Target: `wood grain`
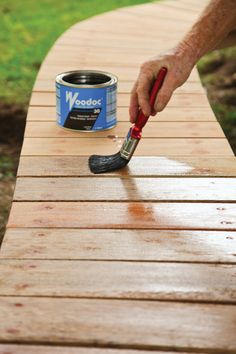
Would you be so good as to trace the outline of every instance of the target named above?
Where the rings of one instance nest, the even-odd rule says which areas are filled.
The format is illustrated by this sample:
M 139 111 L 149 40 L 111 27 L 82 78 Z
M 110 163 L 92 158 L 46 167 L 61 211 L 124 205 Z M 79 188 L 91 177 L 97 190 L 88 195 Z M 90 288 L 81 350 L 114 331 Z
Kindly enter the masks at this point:
M 50 178 L 40 177 L 19 177 L 16 183 L 13 200 L 18 201 L 142 201 L 207 201 L 216 202 L 220 201 L 227 202 L 236 202 L 236 178 L 182 178 L 178 177 L 166 178 L 119 178 L 106 178 L 96 177 L 92 178 L 86 177 L 77 178 L 69 177 Z
M 89 156 L 93 154 L 110 155 L 118 152 L 123 144 L 123 139 L 109 137 L 104 139 L 92 138 L 24 138 L 24 142 L 22 148 L 21 155 L 36 156 L 38 155 L 45 156 L 49 155 L 54 156 L 56 155 L 61 156 Z M 184 138 L 158 138 L 155 139 L 151 138 L 143 138 L 135 152 L 135 156 L 169 156 L 167 155 L 178 156 L 184 155 L 191 156 L 234 156 L 230 146 L 227 140 L 223 138 L 213 138 L 209 139 L 205 138 Z
M 168 122 L 150 121 L 144 130 L 142 136 L 144 137 L 153 138 L 157 137 L 162 138 L 181 138 L 185 137 L 190 138 L 225 138 L 223 131 L 218 122 Z M 91 134 L 85 134 L 88 132 L 82 132 L 61 128 L 63 127 L 54 122 L 27 122 L 25 129 L 25 137 L 78 137 L 89 138 L 94 136 L 107 138 L 108 137 L 120 137 L 125 138 L 130 128 L 131 124 L 130 122 L 118 122 L 117 126 L 110 130 L 106 130 L 95 132 L 95 134 L 91 136 Z
M 210 107 L 209 103 L 205 94 L 186 94 L 174 94 L 171 98 L 168 104 L 168 107 L 177 107 L 181 106 L 189 108 L 196 107 Z M 31 96 L 30 105 L 33 106 L 56 106 L 56 97 L 55 93 L 51 92 L 33 92 Z M 130 94 L 126 93 L 119 93 L 117 97 L 117 103 L 118 107 L 128 107 L 130 100 Z
M 192 301 L 236 303 L 235 265 L 178 264 L 166 263 L 138 262 L 79 261 L 47 260 L 30 261 L 25 260 L 0 260 L 1 271 L 0 278 L 1 283 L 0 296 L 52 296 L 61 297 L 112 298 L 150 300 Z
M 100 70 L 113 73 L 115 75 L 117 75 L 119 80 L 131 81 L 136 79 L 139 73 L 139 66 L 133 67 L 116 66 L 98 65 L 93 65 L 93 70 Z M 55 78 L 59 73 L 68 71 L 75 70 L 75 65 L 61 64 L 50 64 L 46 66 L 42 66 L 39 71 L 38 76 L 39 79 L 48 79 L 55 80 Z M 199 75 L 196 69 L 191 72 L 188 81 L 199 82 Z M 90 66 L 81 64 L 79 67 L 81 69 L 87 70 L 91 70 Z M 70 46 L 66 46 L 67 50 L 70 50 Z M 71 50 L 74 48 L 74 45 L 71 45 Z M 129 43 L 126 45 L 129 46 Z M 77 67 L 78 68 L 78 64 Z
M 13 202 L 8 222 L 7 227 L 30 227 L 79 228 L 126 229 L 184 229 L 213 230 L 217 229 L 222 230 L 236 230 L 236 204 L 228 203 L 187 203 L 183 202 L 177 203 L 150 203 L 144 202 L 136 203 L 132 202 L 128 203 L 106 202 Z
M 31 228 L 23 229 L 8 228 L 3 241 L 0 255 L 2 259 L 14 258 L 19 259 L 43 259 L 106 260 L 155 261 L 180 262 L 236 263 L 236 232 L 228 231 L 195 231 L 173 230 L 133 230 L 93 229 L 89 230 L 79 229 L 47 229 L 43 228 L 35 229 Z
M 198 110 L 194 110 L 189 108 L 179 107 L 167 107 L 164 111 L 160 112 L 156 118 L 152 118 L 159 122 L 161 121 L 165 122 L 170 121 L 172 122 L 177 121 L 186 121 L 190 122 L 199 121 L 212 121 L 216 122 L 216 119 L 212 111 L 207 108 L 198 108 Z M 45 107 L 41 106 L 41 107 L 30 106 L 28 112 L 27 121 L 51 121 L 56 122 L 56 111 L 55 107 L 51 107 L 47 106 Z M 129 113 L 127 107 L 117 107 L 117 117 L 118 121 L 122 121 L 129 122 Z M 54 86 L 55 85 L 54 81 L 45 81 L 37 80 L 36 83 L 41 84 L 42 82 L 46 84 L 47 82 Z
M 172 176 L 181 176 L 186 177 L 190 176 L 201 177 L 236 177 L 236 157 L 201 157 L 171 156 L 165 157 L 161 156 L 157 157 L 138 157 L 134 156 L 126 167 L 103 175 L 105 177 L 152 177 L 163 176 L 167 177 Z M 84 176 L 95 177 L 96 175 L 92 174 L 89 169 L 87 157 L 79 156 L 21 156 L 17 173 L 18 176 L 42 176 L 46 177 L 51 176 Z
M 0 354 L 33 354 L 31 353 L 40 354 L 104 354 L 102 353 L 109 354 L 150 354 L 150 351 L 136 350 L 129 350 L 117 349 L 101 348 L 103 349 L 95 348 L 91 348 L 68 346 L 57 346 L 35 345 L 28 345 L 0 344 Z M 173 352 L 169 352 L 158 351 L 157 354 L 176 354 Z M 181 354 L 187 354 L 186 352 Z M 195 354 L 197 353 L 192 353 Z M 202 354 L 204 353 L 199 353 Z
M 6 320 L 0 322 L 0 341 L 9 342 L 13 340 L 17 342 L 40 343 L 81 345 L 92 346 L 103 346 L 121 348 L 155 350 L 203 351 L 208 350 L 215 353 L 232 353 L 236 350 L 235 325 L 236 310 L 234 306 L 228 305 L 190 304 L 150 301 L 108 300 L 82 299 L 73 299 L 14 297 L 2 297 L 0 303 L 0 316 Z
M 175 95 L 180 94 L 201 94 L 205 93 L 205 89 L 204 88 L 199 82 L 195 82 L 187 81 L 187 82 L 175 90 Z M 123 93 L 130 94 L 133 87 L 134 83 L 133 81 L 119 81 L 118 84 L 118 93 Z M 55 94 L 55 82 L 51 79 L 52 84 L 50 88 L 48 89 L 42 87 L 42 90 L 38 89 L 40 87 L 36 84 L 40 84 L 40 80 L 39 79 L 39 83 L 38 80 L 35 83 L 35 92 L 43 92 L 45 91 L 50 92 L 54 92 Z M 42 84 L 45 81 L 45 83 L 49 82 L 50 81 L 45 79 L 45 80 L 42 80 Z M 110 50 L 108 47 L 107 51 L 110 52 Z M 102 53 L 104 53 L 104 49 L 103 48 Z

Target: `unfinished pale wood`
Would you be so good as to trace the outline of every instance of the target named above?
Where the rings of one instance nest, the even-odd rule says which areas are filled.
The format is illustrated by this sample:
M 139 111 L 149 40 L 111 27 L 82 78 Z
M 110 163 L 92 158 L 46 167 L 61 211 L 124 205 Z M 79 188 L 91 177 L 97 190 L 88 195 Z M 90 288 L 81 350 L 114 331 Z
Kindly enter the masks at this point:
M 168 19 L 172 19 L 175 24 L 175 25 L 179 22 L 194 23 L 194 21 L 198 18 L 199 14 L 200 13 L 194 13 L 187 11 L 182 10 L 184 9 L 175 9 L 173 12 L 173 9 L 169 8 L 168 7 L 161 3 L 159 4 L 149 3 L 148 6 L 146 4 L 142 4 L 138 6 L 130 6 L 118 9 L 116 11 L 123 13 L 131 13 L 135 15 L 139 18 L 140 17 L 144 17 L 144 16 L 151 19 L 160 18 Z
M 48 260 L 0 260 L 1 273 L 0 277 L 1 283 L 0 296 L 52 296 L 61 297 L 112 298 L 150 300 L 193 301 L 236 303 L 235 265 L 193 264 L 182 264 L 143 262 L 80 261 Z
M 123 144 L 123 138 L 109 138 L 104 139 L 92 138 L 24 138 L 21 154 L 22 156 L 26 155 L 33 156 L 39 155 L 43 156 L 48 155 L 62 155 L 89 156 L 93 154 L 110 155 L 118 152 Z M 234 155 L 226 138 L 184 138 L 143 138 L 135 152 L 135 156 L 158 156 L 162 155 L 166 156 L 170 155 L 177 156 L 181 155 L 198 156 L 234 156 Z
M 236 202 L 236 178 L 182 178 L 178 177 L 164 178 L 122 178 L 106 178 L 96 177 L 92 178 L 88 177 L 75 178 L 71 177 L 48 178 L 42 177 L 19 177 L 16 183 L 13 200 L 18 201 L 208 201 L 215 202 L 219 201 L 228 202 Z
M 38 74 L 38 79 L 54 80 L 59 73 L 74 70 L 82 69 L 87 70 L 91 70 L 91 66 L 81 64 L 77 63 L 79 64 L 75 68 L 75 65 L 60 64 L 54 65 L 53 64 L 41 67 Z M 135 67 L 127 67 L 123 66 L 119 67 L 117 66 L 97 65 L 93 65 L 93 70 L 100 70 L 112 73 L 117 76 L 119 80 L 133 81 L 137 79 L 140 70 L 139 66 Z M 193 69 L 188 79 L 188 82 L 199 82 L 199 75 L 196 69 Z M 71 46 L 71 50 L 75 47 Z M 68 50 L 70 50 L 68 46 Z
M 192 262 L 223 263 L 236 263 L 236 232 L 228 231 L 199 231 L 169 230 L 133 230 L 93 229 L 89 230 L 77 229 L 46 229 L 42 228 L 36 229 L 31 228 L 23 229 L 8 228 L 4 237 L 1 250 L 0 257 L 2 259 L 18 258 L 19 259 L 37 259 L 104 260 L 108 260 L 112 261 L 119 260 L 141 261 Z
M 60 36 L 56 42 L 56 44 L 62 39 L 67 38 L 67 34 L 69 34 L 73 31 L 78 31 L 78 32 L 87 30 L 92 31 L 98 31 L 114 33 L 120 33 L 125 34 L 125 29 L 133 34 L 136 30 L 137 35 L 145 36 L 150 35 L 150 37 L 157 37 L 155 32 L 153 32 L 153 28 L 157 29 L 157 33 L 161 33 L 163 37 L 167 38 L 171 37 L 173 38 L 177 37 L 179 33 L 184 33 L 188 29 L 191 24 L 188 22 L 177 20 L 176 22 L 169 18 L 165 18 L 158 16 L 158 22 L 153 18 L 148 17 L 148 22 L 146 17 L 140 17 L 137 25 L 137 16 L 130 12 L 125 11 L 122 12 L 118 10 L 116 11 L 112 11 L 112 26 L 110 26 L 108 31 L 108 26 L 107 22 L 111 20 L 111 13 L 108 12 L 96 17 L 92 21 L 88 19 L 78 23 L 76 23 L 71 27 L 61 36 Z M 178 34 L 174 30 L 178 25 Z M 172 31 L 167 32 L 168 29 Z
M 231 177 L 236 177 L 236 158 L 234 157 L 213 158 L 207 157 L 171 157 L 173 156 L 165 157 L 139 157 L 133 156 L 127 167 L 102 175 L 105 177 L 113 176 L 132 177 L 146 177 L 150 176 L 154 177 L 161 176 L 189 176 L 202 177 L 206 176 Z M 97 176 L 90 172 L 88 164 L 88 158 L 81 156 L 21 156 L 17 173 L 18 176 L 77 176 Z
M 39 343 L 82 345 L 97 346 L 135 349 L 170 350 L 210 351 L 216 353 L 233 353 L 236 349 L 235 324 L 236 308 L 231 305 L 224 305 L 196 304 L 150 301 L 109 300 L 81 299 L 73 299 L 14 297 L 2 297 L 0 303 L 0 317 L 6 320 L 0 322 L 0 341 L 9 342 L 13 340 L 17 342 Z
M 175 95 L 180 94 L 201 94 L 206 93 L 204 87 L 197 82 L 195 82 L 187 81 L 187 82 L 175 90 Z M 55 95 L 55 84 L 54 80 L 51 80 L 51 86 L 49 80 L 37 80 L 35 83 L 35 87 L 34 92 L 54 92 Z M 134 83 L 133 81 L 124 81 L 118 80 L 118 93 L 126 93 L 130 94 L 133 87 Z M 47 84 L 48 82 L 48 86 L 46 86 Z M 198 107 L 201 109 L 203 108 Z
M 153 119 L 148 123 L 143 132 L 142 136 L 148 138 L 181 138 L 185 137 L 188 138 L 224 138 L 225 136 L 219 122 L 160 122 L 159 120 Z M 81 132 L 74 130 L 66 129 L 54 122 L 44 122 L 32 121 L 26 123 L 24 137 L 75 137 L 88 138 L 95 137 L 116 139 L 119 137 L 125 138 L 130 128 L 131 124 L 130 122 L 118 122 L 117 126 L 110 130 L 97 131 L 91 134 L 91 132 Z
M 158 33 L 165 37 L 172 37 L 178 36 L 176 29 L 178 26 L 178 32 L 183 33 L 187 31 L 192 24 L 187 21 L 182 21 L 177 18 L 174 22 L 171 15 L 168 19 L 168 17 L 159 16 L 160 14 L 158 11 L 158 22 L 157 20 L 157 15 L 156 18 L 143 16 L 138 18 L 138 26 L 137 23 L 137 16 L 135 13 L 128 11 L 122 11 L 118 10 L 110 12 L 104 13 L 102 15 L 94 17 L 92 21 L 89 19 L 83 21 L 75 24 L 62 35 L 56 42 L 56 44 L 62 39 L 66 37 L 68 32 L 70 33 L 70 30 L 76 31 L 85 30 L 101 30 L 106 32 L 109 31 L 117 33 L 122 27 L 124 33 L 125 33 L 124 29 L 131 32 L 137 31 L 137 35 L 142 34 L 150 35 L 152 37 L 156 36 L 156 33 Z M 108 25 L 109 21 L 112 21 L 112 26 Z M 155 33 L 152 28 L 155 28 L 157 32 Z M 127 6 L 125 9 L 127 10 Z
M 161 113 L 160 111 L 156 117 L 151 119 L 159 122 L 163 121 L 164 122 L 173 121 L 171 122 L 178 121 L 192 122 L 203 121 L 217 121 L 212 111 L 207 108 L 200 108 L 196 110 L 194 109 L 178 107 L 166 107 Z M 38 107 L 33 106 L 29 106 L 27 117 L 27 121 L 52 121 L 56 122 L 56 107 L 46 107 L 42 106 Z M 129 112 L 128 107 L 117 107 L 117 118 L 118 122 L 123 121 L 129 122 Z
M 170 100 L 168 104 L 169 107 L 177 107 L 181 106 L 189 108 L 203 107 L 203 108 L 210 106 L 205 94 L 174 94 Z M 33 106 L 56 106 L 56 97 L 55 93 L 47 92 L 33 92 L 31 96 L 30 105 Z M 117 97 L 117 105 L 122 107 L 128 107 L 130 100 L 130 94 L 120 93 Z
M 164 6 L 168 7 L 168 9 L 172 9 L 173 12 L 180 10 L 181 10 L 187 14 L 188 13 L 192 14 L 192 13 L 196 14 L 197 13 L 200 15 L 203 10 L 206 6 L 207 5 L 207 1 L 202 0 L 198 2 L 198 7 L 196 3 L 192 4 L 192 3 L 183 2 L 178 0 L 179 1 L 174 0 L 174 1 L 169 0 L 167 1 L 162 1 L 161 5 Z M 157 1 L 156 5 L 159 6 L 158 2 Z
M 166 229 L 207 230 L 236 230 L 236 203 L 188 203 L 184 202 L 176 203 L 166 203 L 130 202 L 128 203 L 116 202 L 14 202 L 13 201 L 10 215 L 8 220 L 7 227 L 41 227 L 64 228 L 75 228 L 134 229 Z
M 54 346 L 38 345 L 6 344 L 0 344 L 0 354 L 33 354 L 31 353 L 38 354 L 104 354 L 102 353 L 109 354 L 150 354 L 150 351 L 136 350 L 131 350 L 117 349 L 101 348 L 103 349 L 95 348 L 91 348 L 68 346 Z M 177 353 L 167 351 L 169 352 L 158 351 L 157 354 L 175 354 Z M 186 352 L 181 354 L 187 354 Z M 195 354 L 197 353 L 192 353 Z M 202 354 L 204 353 L 199 353 Z

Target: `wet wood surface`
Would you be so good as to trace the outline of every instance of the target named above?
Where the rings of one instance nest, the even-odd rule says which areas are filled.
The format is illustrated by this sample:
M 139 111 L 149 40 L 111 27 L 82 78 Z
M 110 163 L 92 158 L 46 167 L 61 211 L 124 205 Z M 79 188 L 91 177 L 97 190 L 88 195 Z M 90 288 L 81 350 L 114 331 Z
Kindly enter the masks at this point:
M 149 300 L 192 301 L 236 303 L 235 265 L 197 264 L 134 262 L 86 261 L 70 260 L 53 260 L 49 261 L 43 260 L 34 261 L 20 260 L 0 260 L 0 267 L 2 271 L 0 276 L 1 286 L 1 295 L 16 296 L 46 296 L 88 298 L 113 298 Z
M 157 301 L 138 301 L 110 299 L 80 299 L 36 297 L 2 297 L 0 303 L 0 316 L 7 319 L 0 322 L 0 341 L 10 342 L 11 341 L 37 343 L 81 345 L 88 346 L 95 342 L 97 346 L 129 349 L 133 348 L 168 351 L 177 349 L 183 351 L 201 351 L 209 349 L 214 352 L 232 353 L 236 347 L 235 328 L 235 317 L 236 313 L 235 306 L 231 305 L 200 304 Z
M 130 126 L 128 109 L 131 90 L 142 62 L 176 45 L 193 23 L 208 1 L 193 0 L 170 0 L 127 7 L 102 14 L 75 24 L 56 41 L 43 62 L 33 88 L 11 209 L 0 253 L 0 319 L 0 354 L 58 353 L 89 354 L 145 354 L 153 352 L 161 354 L 183 353 L 218 354 L 236 352 L 236 298 L 235 277 L 236 255 L 236 158 L 211 108 L 195 67 L 185 84 L 176 90 L 167 107 L 149 122 L 133 158 L 125 168 L 108 174 L 93 175 L 88 168 L 88 157 L 94 153 L 107 155 L 118 152 Z M 76 69 L 94 69 L 110 72 L 118 76 L 117 126 L 111 130 L 88 134 L 63 129 L 56 124 L 55 91 L 55 77 L 58 73 Z
M 174 202 L 131 202 L 127 203 L 117 202 L 59 202 L 35 202 L 13 202 L 8 222 L 8 227 L 65 227 L 86 228 L 145 229 L 183 229 L 214 230 L 218 229 L 229 230 L 236 230 L 236 203 L 190 203 L 182 202 L 178 203 Z
M 236 263 L 236 232 L 232 231 L 212 231 L 160 230 L 131 230 L 97 229 L 29 228 L 8 228 L 3 241 L 2 248 L 1 259 L 62 259 L 87 260 L 140 261 L 144 262 L 148 261 L 167 262 L 217 263 Z
M 230 157 L 201 157 L 179 156 L 163 156 L 155 157 L 151 156 L 145 157 L 141 157 L 133 156 L 130 162 L 125 168 L 104 174 L 99 175 L 105 177 L 159 177 L 157 176 L 166 177 L 175 176 L 186 177 L 190 176 L 199 177 L 236 177 L 236 160 L 234 156 Z M 47 177 L 52 176 L 72 176 L 86 176 L 95 178 L 98 177 L 90 172 L 88 164 L 88 158 L 84 156 L 21 156 L 18 169 L 18 176 L 43 176 Z
M 26 177 L 17 179 L 13 200 L 18 201 L 114 201 L 137 201 L 141 202 L 146 201 L 177 201 L 236 202 L 236 178 L 206 178 L 202 179 L 190 178 L 166 178 L 149 177 L 141 178 L 115 178 L 111 177 L 104 178 L 98 177 L 94 177 L 92 181 L 92 187 L 89 192 L 87 187 L 91 182 L 91 177 L 85 177 L 78 178 L 68 177 L 52 178 L 38 177 Z

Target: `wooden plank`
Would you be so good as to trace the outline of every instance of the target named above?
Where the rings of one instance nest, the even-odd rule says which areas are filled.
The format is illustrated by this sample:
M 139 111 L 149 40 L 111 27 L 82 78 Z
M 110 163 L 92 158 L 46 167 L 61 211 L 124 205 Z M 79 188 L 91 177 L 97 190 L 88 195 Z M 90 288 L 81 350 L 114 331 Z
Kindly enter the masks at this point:
M 198 2 L 198 7 L 196 3 L 190 3 L 179 1 L 180 0 L 176 1 L 177 0 L 172 1 L 168 0 L 169 1 L 162 1 L 161 4 L 162 6 L 166 6 L 168 9 L 172 9 L 173 11 L 173 12 L 177 10 L 182 10 L 186 12 L 187 13 L 192 13 L 196 14 L 197 12 L 200 16 L 200 14 L 203 10 L 205 7 L 207 3 L 207 1 L 204 1 Z M 159 8 L 160 3 L 157 2 L 156 4 Z
M 151 177 L 163 176 L 167 177 L 172 176 L 179 176 L 212 177 L 216 176 L 221 177 L 236 177 L 236 158 L 234 157 L 215 158 L 205 157 L 160 157 L 138 157 L 134 156 L 131 160 L 126 168 L 112 172 L 108 174 L 104 174 L 104 176 L 141 177 L 153 176 Z M 97 176 L 90 173 L 88 165 L 88 161 L 87 157 L 79 156 L 49 156 L 51 157 L 43 156 L 21 156 L 17 174 L 19 176 L 91 176 Z
M 39 155 L 43 156 L 48 155 L 76 155 L 89 156 L 95 153 L 96 154 L 108 155 L 116 153 L 120 150 L 124 139 L 116 138 L 108 138 L 104 139 L 92 138 L 24 138 L 21 154 L 32 156 Z M 199 156 L 234 156 L 227 139 L 219 138 L 213 138 L 209 139 L 205 138 L 199 139 L 201 138 L 168 138 L 143 138 L 135 152 L 136 156 L 158 156 L 162 155 L 166 156 L 171 155 L 176 156 L 180 155 Z
M 31 228 L 23 229 L 15 229 L 7 228 L 1 248 L 0 259 L 18 258 L 23 259 L 46 259 L 95 260 L 120 260 L 141 261 L 196 262 L 219 263 L 236 263 L 236 232 L 228 231 L 208 231 L 160 230 L 105 230 L 93 229 L 89 230 L 77 229 L 46 229 L 42 228 L 36 229 Z
M 178 121 L 186 121 L 190 122 L 201 121 L 217 121 L 212 111 L 207 108 L 202 108 L 196 109 L 198 110 L 182 107 L 170 107 L 168 106 L 154 118 L 151 118 L 159 121 L 157 122 L 164 121 L 162 122 L 173 121 L 171 122 Z M 45 107 L 41 106 L 41 107 L 30 106 L 28 110 L 27 121 L 56 121 L 56 107 Z M 119 121 L 129 121 L 129 113 L 127 107 L 117 107 L 117 117 Z
M 175 90 L 175 95 L 178 94 L 201 94 L 206 93 L 204 87 L 200 84 L 201 83 L 188 81 L 180 87 Z M 133 87 L 134 83 L 133 81 L 119 81 L 118 84 L 118 93 L 130 93 Z M 55 95 L 55 83 L 52 79 L 51 82 L 51 86 L 45 87 L 42 86 L 40 90 L 40 85 L 37 85 L 37 80 L 35 84 L 35 88 L 34 92 L 45 92 L 43 91 L 50 92 L 54 92 Z M 45 85 L 51 81 L 46 80 L 42 80 L 40 83 L 44 84 L 45 82 Z
M 208 201 L 215 202 L 219 201 L 228 202 L 236 202 L 236 178 L 182 178 L 178 177 L 164 178 L 117 178 L 85 177 L 78 178 L 68 177 L 61 177 L 57 178 L 53 177 L 18 177 L 15 188 L 13 200 L 18 201 L 201 201 L 203 202 Z
M 121 28 L 123 28 L 123 33 L 125 33 L 124 29 L 128 32 L 132 31 L 137 30 L 137 36 L 140 32 L 143 34 L 148 33 L 151 37 L 156 36 L 152 29 L 155 28 L 158 33 L 164 36 L 168 36 L 169 37 L 178 35 L 179 32 L 183 34 L 188 29 L 191 24 L 187 21 L 182 21 L 177 18 L 174 21 L 172 15 L 168 17 L 160 16 L 160 12 L 158 12 L 158 21 L 156 21 L 157 16 L 155 18 L 148 16 L 139 17 L 137 22 L 137 16 L 134 12 L 126 11 L 127 7 L 121 11 L 119 9 L 111 12 L 107 12 L 95 17 L 74 24 L 68 31 L 73 30 L 73 31 L 88 30 L 108 30 L 115 33 Z M 64 38 L 67 34 L 67 30 L 59 39 Z M 177 34 L 175 30 L 178 25 L 178 32 Z M 112 26 L 108 27 L 112 20 Z M 170 30 L 168 33 L 168 29 Z
M 175 107 L 179 107 L 178 106 L 190 108 L 207 107 L 211 108 L 207 98 L 205 94 L 173 94 L 167 106 Z M 30 105 L 33 106 L 56 106 L 56 97 L 55 93 L 49 92 L 33 92 L 31 96 Z M 128 107 L 130 100 L 130 94 L 120 93 L 117 97 L 117 105 L 123 107 Z
M 152 19 L 157 18 L 172 19 L 175 24 L 177 25 L 179 21 L 182 22 L 191 23 L 191 24 L 197 19 L 199 15 L 197 12 L 193 13 L 176 8 L 174 12 L 173 9 L 169 8 L 163 4 L 154 4 L 150 3 L 148 4 L 144 4 L 137 6 L 131 6 L 118 9 L 117 11 L 122 13 L 126 13 L 126 12 L 135 14 L 138 18 L 141 17 L 145 17 L 145 19 Z
M 73 31 L 96 31 L 101 32 L 120 33 L 125 34 L 125 30 L 129 33 L 133 34 L 136 30 L 138 36 L 150 35 L 150 37 L 155 37 L 155 32 L 153 32 L 153 28 L 164 37 L 167 38 L 171 37 L 174 38 L 178 37 L 179 33 L 182 34 L 189 28 L 190 23 L 183 21 L 179 20 L 173 21 L 173 19 L 164 17 L 158 16 L 158 23 L 154 18 L 146 17 L 147 16 L 140 17 L 137 22 L 137 16 L 132 13 L 118 10 L 116 11 L 112 11 L 112 19 L 111 17 L 111 13 L 104 13 L 100 16 L 96 16 L 96 18 L 84 20 L 85 21 L 76 23 L 65 32 L 56 42 L 56 44 L 62 39 L 67 38 L 67 34 Z M 178 26 L 178 33 L 172 30 Z M 109 27 L 109 21 L 112 21 L 112 26 Z M 171 31 L 167 31 L 169 28 Z
M 132 202 L 128 203 L 110 202 L 34 202 L 13 202 L 8 222 L 7 227 L 37 227 L 72 228 L 127 229 L 167 229 L 208 230 L 236 230 L 236 204 L 230 203 L 188 203 L 184 202 L 178 203 L 150 203 L 144 202 L 136 203 Z
M 65 346 L 54 346 L 38 345 L 6 344 L 0 344 L 0 354 L 30 354 L 34 353 L 37 354 L 104 354 L 102 353 L 109 354 L 150 354 L 150 351 L 136 350 L 113 349 L 105 348 L 100 349 L 98 348 L 92 348 Z M 157 354 L 176 354 L 173 352 L 169 352 L 158 351 Z M 181 354 L 187 354 L 186 352 Z M 199 353 L 202 354 L 204 353 Z
M 225 136 L 219 122 L 161 122 L 158 120 L 151 119 L 143 131 L 143 137 L 153 138 L 157 137 L 164 138 L 181 138 L 185 137 L 190 138 L 224 138 Z M 32 121 L 26 123 L 24 137 L 53 137 L 51 138 L 59 137 L 79 137 L 88 138 L 92 137 L 115 138 L 120 137 L 125 138 L 130 128 L 131 124 L 130 122 L 118 122 L 117 126 L 110 130 L 98 131 L 91 135 L 86 132 L 81 132 L 74 130 L 64 129 L 55 122 L 44 122 Z
M 37 79 L 55 80 L 56 75 L 60 73 L 78 69 L 78 65 L 81 70 L 83 69 L 86 70 L 91 70 L 91 66 L 80 64 L 78 63 L 76 67 L 73 65 L 61 64 L 55 65 L 43 65 L 39 71 Z M 132 81 L 136 79 L 139 73 L 139 66 L 135 67 L 126 67 L 122 66 L 120 67 L 116 66 L 98 65 L 93 65 L 93 70 L 100 70 L 112 73 L 117 76 L 119 80 Z M 199 75 L 197 69 L 193 69 L 188 79 L 188 82 L 199 82 Z M 73 50 L 74 46 L 72 46 L 71 49 L 67 46 L 68 50 Z
M 135 349 L 158 350 L 201 351 L 208 350 L 215 353 L 232 353 L 236 350 L 235 325 L 236 308 L 231 305 L 224 305 L 196 304 L 150 301 L 76 299 L 13 297 L 2 297 L 0 303 L 0 316 L 6 320 L 0 322 L 0 340 L 6 343 L 11 341 L 31 343 L 64 344 L 93 346 L 96 342 L 96 346 Z
M 235 265 L 194 264 L 168 263 L 133 262 L 88 261 L 42 260 L 1 260 L 1 283 L 0 296 L 46 296 L 86 298 L 102 298 L 175 301 L 190 301 L 223 303 L 236 303 Z

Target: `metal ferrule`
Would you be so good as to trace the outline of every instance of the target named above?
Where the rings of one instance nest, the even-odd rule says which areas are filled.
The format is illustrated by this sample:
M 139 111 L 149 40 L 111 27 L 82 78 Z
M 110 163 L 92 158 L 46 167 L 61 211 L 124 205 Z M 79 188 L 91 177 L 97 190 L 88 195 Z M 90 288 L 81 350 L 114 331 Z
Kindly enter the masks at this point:
M 121 157 L 127 160 L 130 160 L 138 144 L 140 139 L 136 139 L 132 137 L 131 136 L 131 130 L 130 130 L 121 148 L 120 153 Z

